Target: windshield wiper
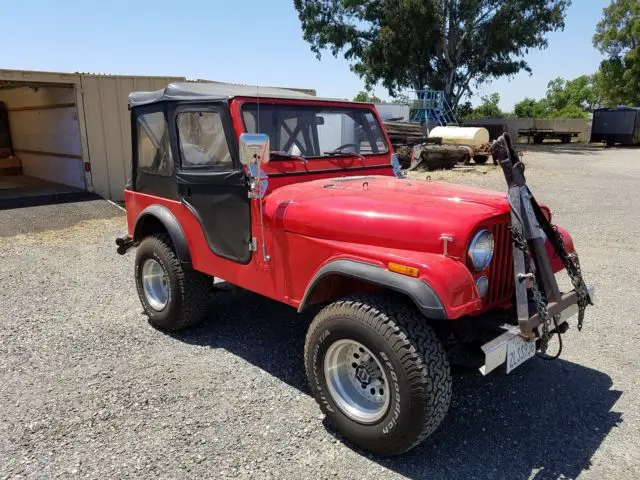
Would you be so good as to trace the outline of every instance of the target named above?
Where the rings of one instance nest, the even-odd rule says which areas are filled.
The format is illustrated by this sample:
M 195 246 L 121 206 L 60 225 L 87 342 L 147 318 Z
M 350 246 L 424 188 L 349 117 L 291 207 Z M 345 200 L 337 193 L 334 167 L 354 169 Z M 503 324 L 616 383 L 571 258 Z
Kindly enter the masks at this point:
M 362 155 L 356 152 L 345 150 L 340 149 L 336 149 L 331 151 L 323 152 L 325 155 L 334 156 L 340 155 L 345 156 L 357 157 L 361 159 L 365 159 L 366 158 Z
M 272 151 L 271 150 L 270 155 L 274 157 L 284 158 L 302 161 L 303 162 L 307 164 L 308 160 L 302 156 L 298 155 L 291 154 L 283 151 Z

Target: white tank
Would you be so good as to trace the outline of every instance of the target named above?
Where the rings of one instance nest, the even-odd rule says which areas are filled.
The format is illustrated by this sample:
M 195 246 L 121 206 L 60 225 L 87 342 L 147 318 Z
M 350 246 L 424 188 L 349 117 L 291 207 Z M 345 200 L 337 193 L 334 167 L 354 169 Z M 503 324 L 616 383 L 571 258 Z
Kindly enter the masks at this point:
M 429 134 L 429 138 L 437 137 L 441 137 L 444 144 L 466 145 L 473 146 L 478 146 L 489 143 L 489 133 L 487 129 L 482 127 L 468 127 L 446 126 L 439 126 L 432 129 Z

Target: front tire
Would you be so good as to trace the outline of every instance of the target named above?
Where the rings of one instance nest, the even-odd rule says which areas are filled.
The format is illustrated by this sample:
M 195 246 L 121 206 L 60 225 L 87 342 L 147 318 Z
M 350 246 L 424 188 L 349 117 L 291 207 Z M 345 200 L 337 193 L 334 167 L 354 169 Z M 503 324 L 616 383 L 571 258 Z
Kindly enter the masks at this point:
M 166 331 L 176 331 L 196 324 L 202 321 L 206 315 L 209 297 L 211 281 L 209 277 L 197 271 L 185 269 L 176 254 L 169 236 L 165 234 L 156 234 L 147 237 L 142 240 L 137 250 L 135 261 L 135 279 L 139 298 L 151 324 L 156 328 Z
M 451 401 L 451 378 L 450 369 L 443 346 L 422 315 L 398 299 L 363 296 L 338 301 L 324 308 L 314 319 L 307 334 L 305 345 L 305 362 L 306 372 L 314 397 L 329 420 L 346 438 L 373 452 L 389 455 L 404 453 L 419 444 L 436 430 L 446 415 Z

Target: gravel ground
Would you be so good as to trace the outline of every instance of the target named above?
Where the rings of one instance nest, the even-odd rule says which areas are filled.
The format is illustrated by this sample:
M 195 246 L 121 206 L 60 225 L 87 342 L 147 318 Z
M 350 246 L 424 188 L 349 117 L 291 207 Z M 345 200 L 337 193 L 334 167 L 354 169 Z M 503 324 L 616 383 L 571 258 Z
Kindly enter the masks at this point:
M 133 281 L 133 255 L 116 256 L 112 238 L 125 227 L 123 214 L 106 202 L 89 202 L 0 213 L 0 478 L 86 477 L 91 478 L 155 477 L 172 478 L 412 478 L 640 478 L 640 377 L 637 372 L 640 353 L 637 306 L 640 302 L 640 248 L 636 240 L 640 237 L 640 150 L 602 150 L 560 146 L 554 149 L 537 149 L 526 154 L 528 182 L 535 194 L 552 208 L 555 220 L 573 233 L 588 283 L 597 285 L 597 305 L 589 310 L 583 332 L 569 330 L 562 359 L 551 363 L 536 358 L 509 375 L 498 373 L 485 378 L 470 373 L 454 375 L 454 398 L 447 422 L 428 442 L 405 456 L 389 459 L 371 455 L 348 446 L 326 427 L 314 400 L 309 396 L 302 370 L 303 339 L 309 316 L 298 317 L 292 309 L 247 293 L 217 293 L 207 324 L 172 337 L 150 328 L 142 314 Z M 499 171 L 488 166 L 485 173 L 430 174 L 435 178 L 505 190 Z M 27 234 L 21 221 L 7 221 L 15 215 L 33 221 L 34 230 Z
M 4 204 L 0 202 L 0 237 L 11 237 L 21 234 L 32 234 L 54 230 L 64 229 L 88 220 L 109 218 L 123 214 L 119 208 L 97 197 L 86 197 L 83 201 L 71 203 L 42 205 L 37 207 L 3 209 Z

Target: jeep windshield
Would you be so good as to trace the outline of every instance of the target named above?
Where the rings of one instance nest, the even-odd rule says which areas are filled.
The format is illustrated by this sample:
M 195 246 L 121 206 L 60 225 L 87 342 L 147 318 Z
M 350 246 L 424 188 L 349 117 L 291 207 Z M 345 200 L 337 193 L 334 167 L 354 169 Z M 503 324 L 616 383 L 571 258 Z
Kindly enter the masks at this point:
M 285 159 L 289 156 L 303 157 L 304 159 L 325 158 L 340 156 L 349 156 L 358 157 L 388 153 L 388 147 L 380 125 L 374 115 L 369 109 L 352 107 L 334 107 L 319 105 L 258 104 L 249 103 L 242 106 L 242 115 L 246 132 L 251 133 L 267 133 L 270 138 L 270 149 L 281 154 L 279 157 L 274 155 L 274 160 Z

